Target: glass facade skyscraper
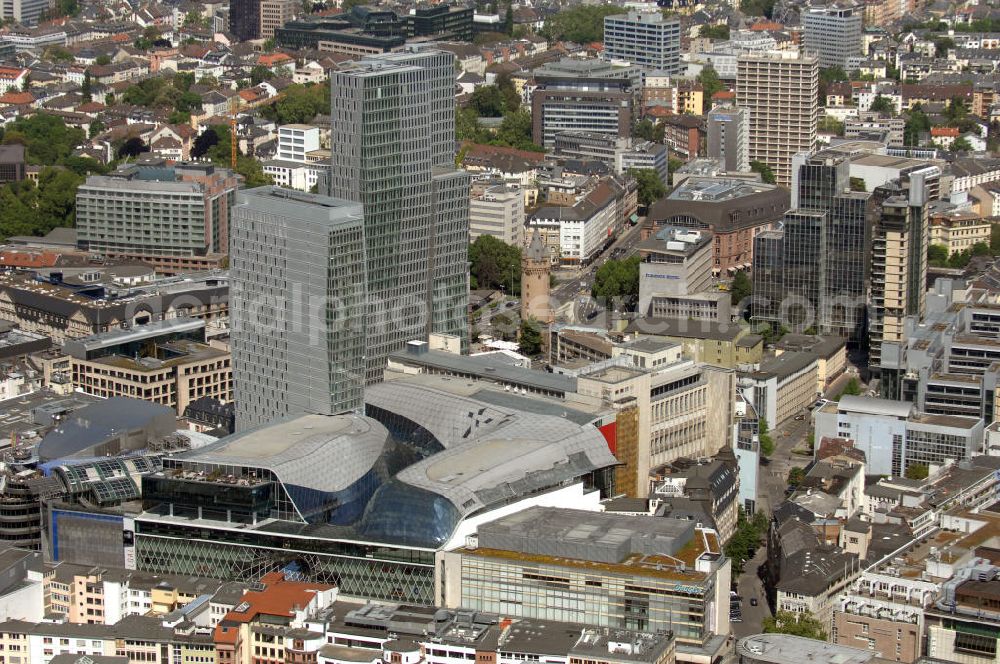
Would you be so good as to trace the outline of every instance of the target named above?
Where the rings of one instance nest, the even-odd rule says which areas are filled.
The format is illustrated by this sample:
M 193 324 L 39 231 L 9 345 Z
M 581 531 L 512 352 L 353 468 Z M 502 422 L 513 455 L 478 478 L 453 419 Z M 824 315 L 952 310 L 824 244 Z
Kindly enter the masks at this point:
M 332 113 L 330 195 L 363 204 L 368 273 L 368 310 L 366 318 L 366 381 L 380 381 L 389 354 L 402 348 L 408 340 L 425 338 L 432 332 L 457 335 L 467 344 L 466 318 L 468 291 L 467 255 L 469 196 L 468 175 L 454 169 L 454 56 L 447 52 L 413 47 L 408 51 L 369 57 L 332 75 Z
M 784 216 L 781 234 L 760 239 L 755 247 L 754 274 L 756 299 L 781 297 L 781 303 L 770 301 L 755 306 L 753 317 L 757 320 L 805 329 L 812 328 L 822 334 L 836 334 L 857 342 L 864 341 L 866 301 L 868 291 L 871 247 L 871 229 L 874 218 L 874 201 L 871 193 L 850 191 L 849 155 L 830 148 L 811 155 L 797 155 L 793 161 L 793 208 Z
M 289 414 L 308 413 L 330 415 L 363 408 L 366 281 L 364 226 L 360 204 L 272 187 L 241 191 L 233 219 L 231 248 L 232 348 L 237 426 L 241 431 Z

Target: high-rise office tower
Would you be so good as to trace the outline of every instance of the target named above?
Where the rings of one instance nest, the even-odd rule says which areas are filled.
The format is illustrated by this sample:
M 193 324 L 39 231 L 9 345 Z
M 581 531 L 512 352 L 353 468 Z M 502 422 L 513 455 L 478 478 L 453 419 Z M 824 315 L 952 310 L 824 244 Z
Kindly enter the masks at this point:
M 56 6 L 54 0 L 2 0 L 0 3 L 0 19 L 4 19 L 30 26 L 36 25 L 41 15 Z
M 748 132 L 749 114 L 748 109 L 729 106 L 718 106 L 709 112 L 707 118 L 707 151 L 709 157 L 720 161 L 725 171 L 749 171 L 749 136 Z
M 824 68 L 841 67 L 846 69 L 848 58 L 862 54 L 862 22 L 864 10 L 863 6 L 850 0 L 838 0 L 827 5 L 804 8 L 801 17 L 803 28 L 803 46 L 806 51 L 815 53 L 819 58 L 819 65 Z
M 276 30 L 280 28 L 287 22 L 293 19 L 297 9 L 301 7 L 301 3 L 294 0 L 261 0 L 259 4 L 260 8 L 260 38 L 265 39 L 273 38 Z
M 768 53 L 742 55 L 737 58 L 737 98 L 739 107 L 749 110 L 749 160 L 766 163 L 774 172 L 778 184 L 789 187 L 792 176 L 792 156 L 802 152 L 810 152 L 815 148 L 817 131 L 819 70 L 817 57 L 785 51 L 777 51 Z
M 873 230 L 871 266 L 871 298 L 869 318 L 869 364 L 873 371 L 880 371 L 883 341 L 899 345 L 905 339 L 904 321 L 907 316 L 922 317 L 924 313 L 929 235 L 929 205 L 933 200 L 940 174 L 939 167 L 928 165 L 908 173 L 900 180 L 876 189 L 875 196 L 881 203 Z M 897 393 L 886 398 L 901 398 Z
M 370 57 L 332 74 L 332 114 L 330 195 L 363 204 L 368 268 L 367 365 L 366 377 L 369 382 L 381 380 L 388 354 L 402 349 L 407 341 L 425 337 L 431 332 L 457 335 L 467 344 L 469 178 L 454 168 L 454 56 L 448 52 L 414 47 L 407 51 Z
M 261 0 L 230 0 L 229 19 L 231 33 L 241 41 L 257 39 L 261 38 Z
M 605 59 L 626 61 L 649 70 L 661 71 L 671 75 L 679 74 L 681 70 L 680 51 L 680 22 L 674 18 L 666 18 L 659 12 L 647 12 L 631 11 L 625 14 L 607 16 L 604 20 L 604 55 Z
M 754 263 L 755 299 L 769 293 L 769 301 L 755 307 L 753 315 L 756 320 L 793 327 L 814 328 L 818 333 L 840 335 L 855 343 L 863 342 L 870 262 L 871 242 L 870 230 L 874 215 L 873 193 L 851 191 L 849 175 L 850 156 L 831 148 L 811 155 L 797 155 L 794 161 L 793 208 L 784 215 L 780 237 L 760 237 L 755 246 Z M 780 250 L 780 260 L 774 256 Z
M 231 291 L 233 375 L 237 408 L 237 427 L 242 431 L 285 415 L 306 412 L 330 415 L 363 408 L 365 357 L 366 275 L 363 210 L 361 204 L 269 186 L 241 191 L 233 217 L 231 251 Z

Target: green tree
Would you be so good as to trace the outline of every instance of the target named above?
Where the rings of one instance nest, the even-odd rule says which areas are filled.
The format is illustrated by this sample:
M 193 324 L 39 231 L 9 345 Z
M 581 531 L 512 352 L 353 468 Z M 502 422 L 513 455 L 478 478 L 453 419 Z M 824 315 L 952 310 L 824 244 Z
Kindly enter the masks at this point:
M 755 513 L 752 519 L 748 519 L 742 507 L 739 507 L 735 532 L 724 546 L 725 555 L 732 561 L 734 576 L 742 574 L 745 561 L 750 560 L 759 546 L 769 527 L 768 517 L 762 512 Z
M 917 146 L 919 143 L 920 134 L 929 132 L 931 126 L 929 118 L 922 108 L 920 104 L 916 104 L 908 113 L 904 128 L 904 141 L 906 145 Z
M 797 489 L 804 481 L 806 477 L 806 474 L 804 469 L 800 467 L 794 467 L 789 470 L 787 480 L 788 485 Z
M 494 237 L 481 234 L 469 247 L 470 276 L 473 288 L 484 289 L 505 289 L 510 295 L 520 294 L 521 258 L 520 248 L 509 245 Z
M 969 141 L 969 140 L 962 136 L 960 136 L 954 140 L 951 145 L 951 150 L 957 152 L 969 152 L 973 150 L 973 147 Z
M 89 69 L 84 72 L 83 81 L 81 85 L 81 95 L 84 102 L 92 102 L 92 83 Z
M 309 123 L 317 115 L 330 113 L 330 92 L 329 81 L 322 84 L 297 84 L 289 86 L 284 92 L 284 96 L 275 103 L 262 109 L 262 115 L 281 124 Z
M 537 320 L 532 319 L 528 319 L 521 322 L 519 337 L 519 348 L 521 353 L 528 356 L 533 356 L 537 355 L 541 352 L 542 344 L 541 326 Z
M 460 108 L 456 110 L 456 139 L 459 141 L 470 141 L 474 143 L 484 143 L 488 142 L 490 137 L 488 132 L 478 124 L 478 115 L 474 109 L 470 108 Z
M 31 87 L 32 81 L 30 73 L 25 75 L 22 80 L 21 91 L 24 92 L 28 92 Z
M 513 35 L 514 27 L 514 19 L 512 5 L 511 3 L 508 3 L 505 15 L 504 24 L 504 32 L 508 35 Z
M 116 150 L 116 158 L 123 159 L 134 158 L 145 152 L 149 152 L 150 148 L 143 142 L 141 138 L 135 137 L 130 137 Z
M 768 457 L 774 454 L 775 448 L 775 444 L 769 433 L 769 427 L 766 418 L 761 418 L 758 423 L 758 438 L 760 446 L 760 451 L 761 455 Z
M 715 69 L 709 65 L 702 68 L 697 78 L 703 89 L 703 112 L 707 112 L 711 107 L 711 99 L 714 94 L 725 89 Z
M 912 463 L 907 466 L 904 474 L 907 479 L 916 480 L 922 480 L 927 479 L 929 472 L 929 465 L 922 463 Z
M 867 190 L 866 182 L 864 178 L 858 177 L 850 177 L 849 182 L 850 190 L 858 192 L 866 192 Z
M 250 81 L 253 86 L 259 85 L 262 82 L 274 78 L 274 74 L 270 68 L 262 65 L 256 65 L 251 69 L 250 76 Z
M 106 54 L 100 54 L 95 60 L 95 65 L 105 66 L 110 65 L 112 61 L 110 56 Z
M 862 392 L 862 388 L 860 382 L 857 377 L 851 377 L 846 385 L 838 397 L 839 398 L 846 395 L 851 396 L 859 396 Z
M 346 13 L 350 11 L 353 7 L 358 6 L 364 6 L 367 4 L 366 0 L 342 0 L 341 7 L 342 11 Z
M 654 140 L 654 136 L 655 126 L 651 120 L 645 118 L 633 124 L 631 133 L 634 138 L 639 138 L 648 141 Z
M 895 114 L 895 107 L 891 99 L 878 93 L 872 103 L 869 110 L 873 112 L 876 112 L 891 116 Z
M 944 117 L 948 120 L 949 125 L 955 125 L 963 121 L 966 117 L 968 113 L 964 100 L 960 97 L 955 96 L 950 99 L 943 112 Z
M 771 184 L 776 184 L 776 179 L 775 174 L 769 165 L 760 161 L 751 161 L 750 166 L 751 170 L 760 174 L 763 182 Z
M 230 167 L 231 163 L 231 137 L 229 127 L 225 125 L 214 125 L 204 132 L 203 136 L 211 132 L 210 136 L 200 144 L 196 141 L 192 149 L 192 156 L 204 156 L 219 166 Z M 244 178 L 244 187 L 251 188 L 269 184 L 273 184 L 273 178 L 265 174 L 259 161 L 237 150 L 236 172 Z
M 952 38 L 945 36 L 940 36 L 934 39 L 935 51 L 935 55 L 938 57 L 945 57 L 948 50 L 955 48 L 956 44 Z
M 776 615 L 765 618 L 763 622 L 763 633 L 777 633 L 786 634 L 824 641 L 828 638 L 822 623 L 809 612 L 798 613 L 787 611 L 778 611 Z
M 704 38 L 723 40 L 730 40 L 730 30 L 728 24 L 723 23 L 721 24 L 708 25 L 708 24 L 700 26 L 699 31 L 699 37 Z
M 663 197 L 667 194 L 667 189 L 658 173 L 654 169 L 645 168 L 641 169 L 630 169 L 628 173 L 636 179 L 638 186 L 638 196 L 640 204 L 644 206 L 648 206 Z
M 639 256 L 632 256 L 622 260 L 609 259 L 597 269 L 592 287 L 592 293 L 593 297 L 605 303 L 607 307 L 617 309 L 632 310 L 637 302 L 639 291 L 639 268 L 640 260 Z
M 741 0 L 740 5 L 741 12 L 748 16 L 762 16 L 768 18 L 772 17 L 776 0 Z
M 37 113 L 29 117 L 20 117 L 7 126 L 3 139 L 3 143 L 19 143 L 25 145 L 27 163 L 39 165 L 58 165 L 71 155 L 74 149 L 85 141 L 86 137 L 82 129 L 67 126 L 60 118 L 44 113 Z
M 518 110 L 521 104 L 521 98 L 509 74 L 503 73 L 496 78 L 496 86 L 503 96 L 504 106 L 505 112 L 512 112 Z
M 844 122 L 839 120 L 834 117 L 828 115 L 825 116 L 819 121 L 817 126 L 819 130 L 830 132 L 838 136 L 844 136 L 845 125 Z
M 847 81 L 850 79 L 842 66 L 834 66 L 832 67 L 824 68 L 820 70 L 820 81 L 827 84 L 835 82 L 842 82 Z
M 991 255 L 1000 255 L 1000 223 L 991 223 L 990 246 L 989 244 Z
M 597 41 L 603 41 L 604 17 L 622 12 L 621 7 L 613 5 L 578 5 L 569 9 L 562 10 L 548 18 L 541 33 L 551 41 L 569 41 L 584 44 Z
M 104 123 L 99 119 L 94 119 L 90 124 L 88 133 L 88 137 L 92 139 L 99 135 L 104 131 L 105 127 Z
M 752 282 L 745 272 L 741 270 L 737 271 L 730 286 L 731 303 L 735 305 L 752 296 Z
M 969 251 L 953 252 L 949 257 L 947 267 L 955 269 L 961 269 L 966 267 L 969 263 L 971 259 L 971 255 Z
M 470 107 L 474 109 L 480 117 L 503 117 L 505 110 L 505 101 L 502 93 L 497 86 L 491 85 L 477 87 L 472 94 L 470 100 Z
M 929 244 L 927 254 L 929 264 L 938 267 L 943 267 L 947 265 L 949 254 L 948 249 L 945 245 L 937 244 Z
M 540 147 L 532 141 L 532 122 L 530 112 L 522 108 L 506 114 L 497 132 L 496 137 L 489 142 L 496 145 L 513 147 L 519 149 L 540 152 L 544 152 L 544 148 Z

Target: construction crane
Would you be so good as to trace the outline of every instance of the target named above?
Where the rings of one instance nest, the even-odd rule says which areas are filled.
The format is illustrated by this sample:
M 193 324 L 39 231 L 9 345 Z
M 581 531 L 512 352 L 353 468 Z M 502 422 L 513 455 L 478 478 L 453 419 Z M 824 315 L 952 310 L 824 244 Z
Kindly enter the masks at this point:
M 238 149 L 237 151 L 238 142 L 237 131 L 236 133 L 238 104 L 239 96 L 234 94 L 229 100 L 228 106 L 229 108 L 229 121 L 231 152 L 231 167 L 234 172 L 236 170 Z

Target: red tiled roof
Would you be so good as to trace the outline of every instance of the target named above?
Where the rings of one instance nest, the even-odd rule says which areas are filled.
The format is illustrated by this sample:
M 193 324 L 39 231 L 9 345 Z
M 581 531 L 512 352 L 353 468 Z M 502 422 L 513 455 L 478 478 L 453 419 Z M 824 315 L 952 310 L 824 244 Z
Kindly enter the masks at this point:
M 931 136 L 940 137 L 958 137 L 960 133 L 958 128 L 948 127 L 931 127 Z
M 732 91 L 725 90 L 714 93 L 711 97 L 712 100 L 728 100 L 736 98 L 736 93 Z
M 274 53 L 272 54 L 262 54 L 258 59 L 258 64 L 269 67 L 274 65 L 292 61 L 293 59 L 285 53 Z
M 0 79 L 14 80 L 18 78 L 28 70 L 12 67 L 0 67 Z
M 7 267 L 28 268 L 40 268 L 53 267 L 57 264 L 60 254 L 46 251 L 38 252 L 12 251 L 7 251 L 0 254 L 0 264 Z
M 0 96 L 0 104 L 7 105 L 26 105 L 31 104 L 36 100 L 31 93 L 27 92 L 8 91 L 8 92 Z

